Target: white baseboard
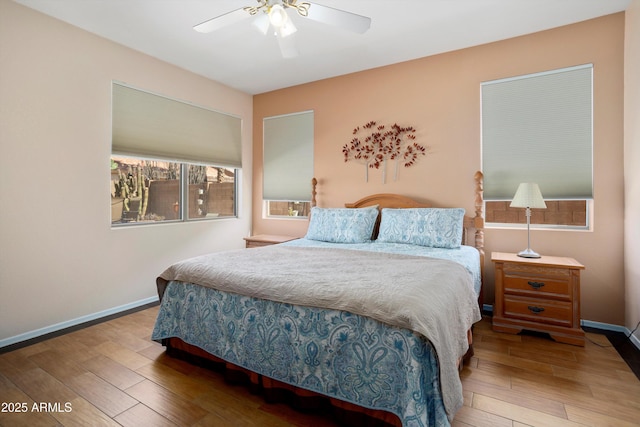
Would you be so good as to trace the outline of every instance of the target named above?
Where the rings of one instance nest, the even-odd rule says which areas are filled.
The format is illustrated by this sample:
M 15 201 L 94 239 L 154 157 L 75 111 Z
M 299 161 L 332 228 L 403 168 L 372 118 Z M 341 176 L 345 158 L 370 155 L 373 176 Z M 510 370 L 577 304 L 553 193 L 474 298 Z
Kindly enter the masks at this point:
M 581 320 L 581 325 L 589 327 L 623 333 L 625 336 L 629 336 L 629 340 L 640 350 L 640 339 L 636 336 L 631 334 L 631 330 L 623 326 L 615 325 L 592 321 L 586 320 Z
M 626 327 L 618 325 L 614 325 L 610 324 L 587 320 L 581 319 L 581 326 L 591 327 L 593 328 L 610 331 L 617 332 L 621 332 L 627 335 L 631 332 Z
M 28 332 L 4 339 L 0 340 L 0 349 L 4 347 L 55 332 L 87 322 L 102 318 L 136 308 L 159 301 L 159 297 L 155 296 L 116 307 L 87 315 Z
M 620 332 L 628 336 L 631 334 L 631 330 L 623 326 L 615 325 L 599 322 L 582 319 L 581 322 L 581 326 L 591 327 L 593 328 L 610 331 L 616 332 Z M 640 351 L 640 340 L 636 335 L 631 335 L 629 339 Z M 488 312 L 493 312 L 493 306 L 489 304 L 483 304 L 483 311 Z

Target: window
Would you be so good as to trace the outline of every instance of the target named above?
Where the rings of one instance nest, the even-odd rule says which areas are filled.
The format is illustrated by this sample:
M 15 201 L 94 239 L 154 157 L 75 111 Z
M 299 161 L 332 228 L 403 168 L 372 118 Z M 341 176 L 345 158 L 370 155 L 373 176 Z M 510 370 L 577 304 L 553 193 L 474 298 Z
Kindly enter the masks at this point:
M 571 227 L 576 228 L 586 228 L 590 222 L 588 220 L 589 200 L 545 200 L 546 209 L 531 209 L 531 224 L 541 226 L 548 228 L 560 227 L 567 228 Z M 485 222 L 491 224 L 506 226 L 516 224 L 526 224 L 525 208 L 513 208 L 509 207 L 510 201 L 485 201 Z
M 111 225 L 144 224 L 163 222 L 211 219 L 236 216 L 236 178 L 241 161 L 240 119 L 231 116 L 114 83 L 113 88 L 112 154 L 111 159 Z
M 305 218 L 309 216 L 311 207 L 311 203 L 307 201 L 267 201 L 267 208 L 268 216 L 273 217 L 301 217 Z
M 122 224 L 136 224 L 160 222 L 231 217 L 235 216 L 235 197 L 236 189 L 235 170 L 220 167 L 141 159 L 121 156 L 111 156 L 111 221 L 113 225 Z M 182 187 L 181 176 L 188 176 L 186 192 Z M 187 195 L 183 200 L 182 194 Z
M 484 178 L 484 197 L 486 201 L 487 223 L 510 224 L 526 222 L 522 209 L 510 209 L 508 205 L 520 182 L 537 182 L 548 206 L 545 210 L 532 210 L 531 224 L 543 224 L 550 226 L 566 226 L 587 227 L 589 222 L 588 214 L 593 195 L 592 79 L 593 66 L 589 64 L 579 66 L 481 83 L 482 106 L 482 158 Z
M 263 150 L 264 154 L 263 175 L 263 198 L 265 202 L 267 217 L 307 217 L 310 211 L 311 185 L 313 173 L 314 111 L 303 112 L 265 118 L 263 122 Z

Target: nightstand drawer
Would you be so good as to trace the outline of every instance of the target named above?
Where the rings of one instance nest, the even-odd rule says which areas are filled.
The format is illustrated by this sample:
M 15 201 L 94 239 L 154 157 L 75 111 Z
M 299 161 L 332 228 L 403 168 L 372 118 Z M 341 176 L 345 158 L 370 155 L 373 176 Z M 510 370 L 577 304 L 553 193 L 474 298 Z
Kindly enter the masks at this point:
M 571 302 L 553 301 L 542 299 L 526 298 L 508 295 L 504 295 L 504 317 L 509 318 L 514 318 L 542 323 L 571 327 L 572 325 L 572 306 Z
M 571 289 L 570 282 L 567 278 L 563 280 L 549 277 L 529 275 L 514 275 L 510 272 L 505 271 L 504 282 L 504 292 L 507 294 L 518 294 L 530 296 L 543 296 L 556 299 L 571 300 Z

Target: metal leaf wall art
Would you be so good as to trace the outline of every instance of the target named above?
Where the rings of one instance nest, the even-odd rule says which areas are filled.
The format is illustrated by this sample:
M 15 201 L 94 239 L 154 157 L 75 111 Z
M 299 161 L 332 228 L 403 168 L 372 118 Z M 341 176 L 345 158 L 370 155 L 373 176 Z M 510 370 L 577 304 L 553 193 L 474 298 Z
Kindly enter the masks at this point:
M 368 168 L 382 169 L 382 182 L 386 183 L 386 164 L 388 160 L 394 161 L 394 181 L 397 180 L 400 163 L 405 167 L 409 167 L 416 163 L 419 157 L 426 155 L 427 148 L 416 142 L 416 130 L 412 127 L 402 127 L 395 123 L 387 128 L 385 125 L 379 125 L 373 120 L 360 127 L 356 127 L 353 131 L 354 138 L 348 143 L 344 145 L 342 150 L 345 162 L 352 160 L 365 165 L 365 179 L 368 183 Z

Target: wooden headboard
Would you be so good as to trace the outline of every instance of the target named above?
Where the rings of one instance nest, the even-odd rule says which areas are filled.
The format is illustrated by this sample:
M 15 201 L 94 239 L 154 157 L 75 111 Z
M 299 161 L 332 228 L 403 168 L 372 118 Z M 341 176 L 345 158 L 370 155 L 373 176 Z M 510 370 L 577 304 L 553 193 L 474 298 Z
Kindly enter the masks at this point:
M 475 190 L 475 198 L 474 203 L 475 211 L 473 216 L 465 215 L 463 225 L 463 233 L 462 244 L 475 247 L 480 252 L 480 257 L 481 277 L 484 277 L 484 214 L 483 189 L 483 173 L 479 171 L 474 174 Z M 427 202 L 420 202 L 406 196 L 396 194 L 383 193 L 367 196 L 353 203 L 346 203 L 344 207 L 351 208 L 359 208 L 377 205 L 379 210 L 386 208 L 421 208 L 436 207 L 432 204 Z M 316 193 L 317 181 L 314 177 L 312 181 L 312 206 L 316 206 Z M 379 228 L 380 217 L 379 215 L 374 230 L 373 236 L 377 236 Z M 479 302 L 482 309 L 483 294 L 481 286 Z

